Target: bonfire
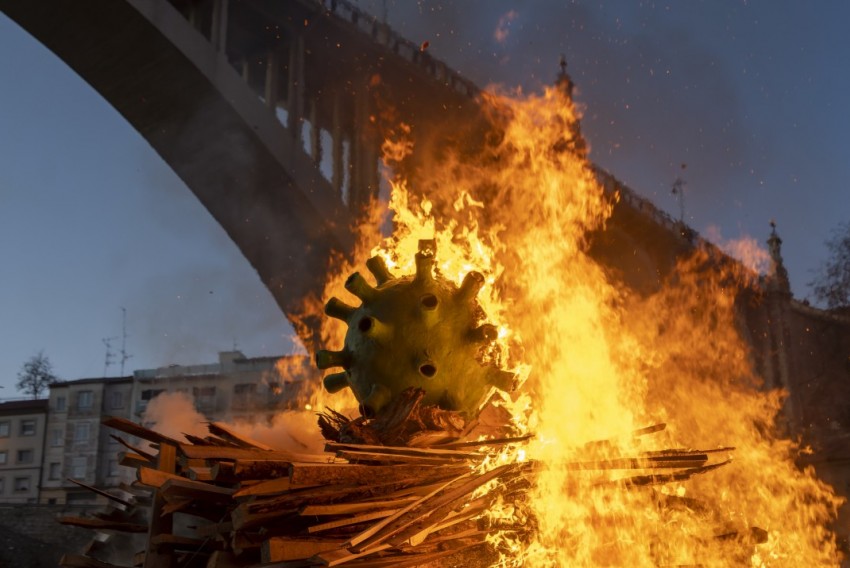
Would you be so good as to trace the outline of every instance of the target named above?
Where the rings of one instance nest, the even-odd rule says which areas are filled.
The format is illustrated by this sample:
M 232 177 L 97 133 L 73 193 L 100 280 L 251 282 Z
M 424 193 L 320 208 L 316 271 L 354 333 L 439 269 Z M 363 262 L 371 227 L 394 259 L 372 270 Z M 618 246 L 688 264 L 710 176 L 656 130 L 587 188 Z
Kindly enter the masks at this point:
M 392 235 L 383 238 L 365 229 L 353 257 L 342 263 L 306 313 L 327 312 L 317 364 L 331 370 L 324 387 L 309 403 L 325 441 L 323 451 L 301 452 L 252 439 L 229 425 L 213 423 L 208 436 L 179 440 L 115 418 L 106 424 L 154 445 L 152 449 L 126 439 L 122 463 L 138 469 L 138 482 L 123 496 L 110 495 L 116 510 L 96 520 L 67 518 L 63 522 L 144 534 L 135 565 L 154 566 L 522 566 L 790 566 L 839 564 L 839 555 L 830 526 L 839 503 L 830 487 L 793 463 L 801 448 L 778 433 L 783 393 L 763 391 L 736 323 L 735 305 L 741 289 L 756 289 L 755 274 L 743 265 L 721 259 L 713 248 L 697 246 L 652 293 L 632 293 L 588 254 L 590 235 L 603 231 L 616 199 L 601 189 L 586 158 L 572 101 L 555 87 L 539 96 L 487 96 L 481 101 L 497 132 L 478 154 L 446 152 L 418 174 L 415 194 L 401 173 L 391 180 Z M 422 314 L 406 317 L 398 300 L 387 310 L 369 304 L 401 278 L 409 289 L 406 297 Z M 404 139 L 388 139 L 384 147 L 389 172 L 415 149 Z M 88 558 L 67 554 L 65 566 L 108 566 Z M 468 303 L 460 315 L 438 315 L 457 297 Z M 149 505 L 148 524 L 126 517 Z M 350 274 L 368 267 L 375 283 Z M 457 350 L 464 358 L 446 363 Z

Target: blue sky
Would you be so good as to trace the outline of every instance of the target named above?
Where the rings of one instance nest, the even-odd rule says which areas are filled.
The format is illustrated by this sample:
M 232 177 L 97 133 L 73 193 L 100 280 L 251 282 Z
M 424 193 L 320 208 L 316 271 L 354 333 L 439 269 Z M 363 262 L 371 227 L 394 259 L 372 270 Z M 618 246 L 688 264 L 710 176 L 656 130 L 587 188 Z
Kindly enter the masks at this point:
M 795 296 L 805 298 L 812 271 L 825 256 L 824 241 L 839 223 L 850 220 L 850 114 L 846 101 L 850 86 L 850 35 L 846 34 L 850 4 L 843 2 L 726 1 L 700 2 L 511 2 L 496 0 L 388 2 L 389 23 L 417 44 L 427 40 L 431 52 L 481 85 L 495 83 L 535 90 L 555 79 L 559 54 L 565 52 L 584 112 L 583 129 L 591 145 L 591 158 L 676 217 L 679 209 L 669 189 L 686 162 L 686 220 L 701 233 L 716 227 L 725 238 L 767 238 L 770 218 L 776 219 Z M 104 101 L 58 59 L 0 14 L 0 386 L 0 398 L 14 396 L 15 375 L 27 358 L 44 349 L 60 378 L 71 379 L 104 375 L 104 338 L 121 336 L 121 307 L 127 308 L 129 370 L 170 364 L 210 362 L 235 344 L 250 356 L 279 354 L 292 349 L 291 330 L 252 268 L 188 190 L 141 137 Z M 363 8 L 380 14 L 382 1 L 362 0 Z

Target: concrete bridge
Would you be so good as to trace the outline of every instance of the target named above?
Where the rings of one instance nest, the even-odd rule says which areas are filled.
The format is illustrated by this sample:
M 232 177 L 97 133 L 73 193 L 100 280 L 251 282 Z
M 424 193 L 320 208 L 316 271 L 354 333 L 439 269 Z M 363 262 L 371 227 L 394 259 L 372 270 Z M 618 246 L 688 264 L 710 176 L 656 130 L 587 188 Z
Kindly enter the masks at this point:
M 1 0 L 0 9 L 63 60 L 125 117 L 183 180 L 244 253 L 285 313 L 291 317 L 306 294 L 321 288 L 331 251 L 349 252 L 352 242 L 351 228 L 362 206 L 378 193 L 381 133 L 376 118 L 391 105 L 398 119 L 439 124 L 473 114 L 476 87 L 347 2 L 236 0 L 50 0 L 35 2 Z

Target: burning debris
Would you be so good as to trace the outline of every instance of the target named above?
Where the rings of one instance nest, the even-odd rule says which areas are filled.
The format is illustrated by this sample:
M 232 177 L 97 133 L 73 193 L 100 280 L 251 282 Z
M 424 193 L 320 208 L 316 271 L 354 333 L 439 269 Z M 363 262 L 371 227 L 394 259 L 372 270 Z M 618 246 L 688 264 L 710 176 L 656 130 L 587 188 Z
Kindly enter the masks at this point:
M 157 445 L 151 452 L 129 446 L 121 463 L 137 468 L 138 479 L 128 511 L 151 501 L 149 534 L 136 566 L 348 566 L 485 565 L 516 566 L 836 565 L 840 558 L 830 526 L 840 500 L 812 471 L 795 466 L 798 445 L 782 437 L 775 421 L 782 409 L 782 392 L 763 390 L 747 344 L 742 340 L 736 311 L 741 274 L 706 247 L 677 262 L 653 290 L 636 294 L 622 288 L 589 254 L 588 234 L 602 231 L 612 208 L 582 152 L 574 151 L 577 116 L 568 95 L 557 89 L 523 99 L 485 95 L 482 104 L 496 126 L 478 157 L 445 151 L 442 162 L 428 163 L 417 196 L 407 193 L 404 179 L 395 179 L 390 200 L 395 233 L 381 242 L 364 238 L 351 264 L 329 280 L 323 299 L 351 291 L 364 302 L 359 308 L 330 299 L 323 334 L 325 345 L 344 344 L 343 350 L 319 352 L 318 366 L 344 368 L 324 380 L 343 408 L 350 385 L 363 413 L 356 419 L 316 402 L 326 453 L 299 454 L 262 445 L 213 423 L 209 435 L 182 442 L 125 422 L 110 420 L 109 425 Z M 510 383 L 500 369 L 511 369 L 523 387 L 488 397 L 488 388 Z M 374 288 L 361 277 L 342 278 L 365 262 L 379 283 Z M 452 315 L 445 330 L 427 319 L 445 306 Z M 445 377 L 470 376 L 474 388 L 465 393 Z M 107 566 L 84 558 L 67 556 L 65 566 Z M 398 161 L 411 148 L 402 141 L 391 155 Z M 461 356 L 446 366 L 443 349 L 458 350 Z M 452 303 L 461 295 L 475 300 L 463 306 Z M 111 515 L 100 528 L 121 522 Z M 390 273 L 417 275 L 392 279 Z

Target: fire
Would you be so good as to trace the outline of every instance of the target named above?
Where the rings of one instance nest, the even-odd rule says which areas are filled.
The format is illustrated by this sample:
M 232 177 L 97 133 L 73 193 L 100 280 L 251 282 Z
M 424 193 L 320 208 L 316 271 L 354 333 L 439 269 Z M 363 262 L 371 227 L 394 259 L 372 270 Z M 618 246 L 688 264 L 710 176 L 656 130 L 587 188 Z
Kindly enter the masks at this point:
M 501 346 L 493 356 L 528 379 L 507 404 L 520 430 L 536 434 L 530 445 L 510 449 L 496 461 L 530 461 L 538 465 L 525 507 L 505 503 L 489 514 L 507 524 L 536 522 L 533 540 L 520 539 L 508 529 L 492 544 L 503 553 L 502 564 L 519 566 L 586 565 L 721 565 L 786 566 L 838 564 L 834 535 L 827 529 L 839 504 L 830 487 L 818 480 L 812 470 L 799 470 L 792 462 L 800 447 L 781 437 L 781 393 L 762 391 L 735 319 L 735 302 L 747 272 L 736 264 L 718 261 L 715 250 L 700 250 L 680 266 L 662 289 L 644 298 L 617 287 L 587 252 L 589 231 L 602 229 L 613 208 L 579 149 L 576 110 L 563 90 L 551 89 L 540 95 L 485 95 L 481 104 L 499 130 L 477 158 L 449 156 L 428 166 L 428 175 L 415 180 L 416 192 L 408 191 L 406 179 L 392 179 L 391 209 L 394 234 L 381 240 L 374 231 L 363 235 L 352 264 L 359 267 L 371 254 L 381 254 L 394 272 L 409 273 L 419 239 L 436 239 L 441 274 L 456 281 L 473 269 L 487 276 L 479 298 L 490 319 L 500 324 Z M 647 471 L 615 469 L 595 470 L 574 465 L 667 448 L 721 449 L 713 457 L 731 464 L 690 480 L 642 487 L 626 487 L 618 480 Z M 384 153 L 390 167 L 415 150 L 405 137 L 385 143 Z M 343 266 L 325 290 L 325 298 L 344 293 L 341 283 L 353 266 Z M 656 422 L 669 424 L 663 432 L 638 436 L 634 431 Z M 344 330 L 324 328 L 326 344 L 340 344 Z M 380 226 L 381 208 L 375 207 L 371 227 Z

